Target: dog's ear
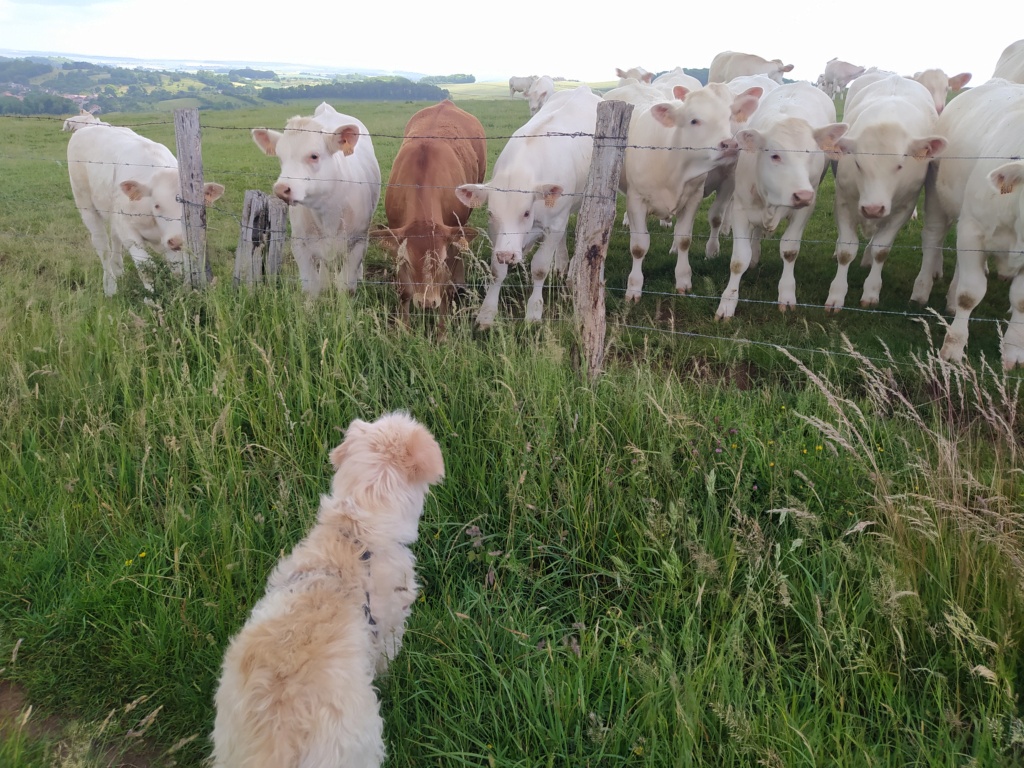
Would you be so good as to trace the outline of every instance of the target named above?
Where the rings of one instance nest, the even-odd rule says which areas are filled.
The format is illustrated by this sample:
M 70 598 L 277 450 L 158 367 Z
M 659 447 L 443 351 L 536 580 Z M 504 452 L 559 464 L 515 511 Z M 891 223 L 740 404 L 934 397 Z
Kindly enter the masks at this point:
M 345 435 L 345 440 L 331 451 L 329 455 L 332 465 L 336 471 L 339 470 L 342 464 L 348 456 L 349 449 L 349 438 L 354 436 L 364 430 L 368 423 L 356 418 L 350 425 L 346 431 Z
M 420 483 L 435 484 L 444 478 L 444 462 L 440 447 L 434 438 L 426 428 L 417 424 L 410 434 L 406 446 L 406 455 L 402 457 L 401 468 L 405 475 L 408 482 L 412 484 Z

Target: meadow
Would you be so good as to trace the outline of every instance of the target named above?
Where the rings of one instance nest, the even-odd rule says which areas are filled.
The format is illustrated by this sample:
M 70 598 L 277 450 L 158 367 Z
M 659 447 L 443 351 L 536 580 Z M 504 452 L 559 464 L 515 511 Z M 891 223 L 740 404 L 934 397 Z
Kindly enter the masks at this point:
M 509 275 L 497 327 L 482 333 L 472 323 L 489 272 L 488 244 L 478 239 L 461 307 L 442 335 L 428 316 L 397 324 L 392 263 L 372 249 L 358 295 L 304 299 L 291 264 L 274 285 L 237 290 L 230 279 L 245 189 L 270 190 L 279 166 L 257 150 L 247 131 L 311 112 L 315 104 L 201 114 L 205 175 L 228 189 L 207 214 L 215 286 L 187 293 L 159 267 L 149 302 L 130 264 L 117 297 L 103 297 L 100 265 L 71 197 L 60 119 L 0 118 L 0 561 L 0 766 L 200 765 L 209 752 L 213 694 L 224 648 L 261 594 L 272 564 L 304 534 L 329 483 L 328 453 L 350 421 L 404 408 L 432 429 L 445 455 L 447 478 L 429 497 L 415 550 L 422 587 L 400 656 L 379 683 L 390 766 L 770 766 L 1016 766 L 1024 763 L 1024 513 L 1020 372 L 1001 372 L 997 321 L 1006 316 L 1007 288 L 995 281 L 975 314 L 965 366 L 938 360 L 952 251 L 927 309 L 907 304 L 919 263 L 920 222 L 910 222 L 886 266 L 880 306 L 870 313 L 855 306 L 866 271 L 853 265 L 848 309 L 831 316 L 821 308 L 835 269 L 830 175 L 796 265 L 798 308 L 781 314 L 774 303 L 781 269 L 775 235 L 743 282 L 737 317 L 723 324 L 712 317 L 728 277 L 728 255 L 705 261 L 706 216 L 698 216 L 693 247 L 694 297 L 675 296 L 670 231 L 653 222 L 644 298 L 635 306 L 622 301 L 630 261 L 621 200 L 607 265 L 609 324 L 606 372 L 592 384 L 581 374 L 570 298 L 558 280 L 548 289 L 544 323 L 523 325 L 526 270 Z M 481 119 L 489 138 L 489 167 L 528 113 L 525 101 L 485 89 L 456 100 Z M 385 179 L 416 103 L 338 103 L 369 127 Z M 104 116 L 174 147 L 173 122 L 166 113 Z

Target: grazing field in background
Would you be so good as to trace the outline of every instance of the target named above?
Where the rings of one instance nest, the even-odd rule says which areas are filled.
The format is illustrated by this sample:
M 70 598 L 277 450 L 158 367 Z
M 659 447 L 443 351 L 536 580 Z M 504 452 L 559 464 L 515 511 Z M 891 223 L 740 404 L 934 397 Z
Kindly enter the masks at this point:
M 261 594 L 271 566 L 306 532 L 329 481 L 327 454 L 351 419 L 406 408 L 438 436 L 448 476 L 428 501 L 416 550 L 423 587 L 399 658 L 379 684 L 392 766 L 1015 766 L 1023 760 L 1024 539 L 1020 373 L 1000 372 L 996 321 L 1006 316 L 1007 287 L 993 282 L 972 323 L 968 367 L 936 360 L 952 251 L 927 311 L 907 305 L 920 260 L 920 222 L 908 225 L 886 267 L 879 312 L 855 309 L 866 269 L 851 268 L 850 308 L 832 316 L 820 309 L 834 273 L 830 175 L 795 268 L 800 307 L 783 315 L 774 304 L 780 271 L 776 235 L 742 283 L 738 317 L 725 324 L 712 319 L 728 274 L 728 257 L 703 259 L 706 217 L 698 216 L 691 256 L 696 297 L 675 297 L 670 231 L 653 222 L 644 298 L 635 307 L 622 301 L 630 261 L 620 202 L 607 268 L 609 323 L 607 372 L 592 386 L 581 379 L 569 297 L 558 280 L 549 289 L 544 324 L 522 325 L 527 273 L 517 269 L 506 284 L 498 328 L 482 334 L 471 323 L 490 269 L 487 238 L 477 240 L 463 306 L 442 336 L 421 316 L 407 329 L 397 325 L 392 264 L 372 248 L 359 294 L 305 300 L 290 263 L 277 285 L 238 291 L 230 283 L 244 190 L 270 189 L 279 167 L 252 144 L 250 127 L 276 127 L 316 106 L 307 102 L 273 109 L 202 113 L 205 176 L 228 188 L 209 213 L 209 251 L 218 283 L 203 293 L 187 294 L 158 269 L 154 301 L 146 302 L 130 265 L 118 296 L 104 299 L 99 262 L 70 195 L 61 120 L 0 119 L 0 671 L 0 765 L 197 765 L 208 754 L 213 692 L 224 647 Z M 368 125 L 386 179 L 414 103 L 337 103 Z M 488 130 L 490 169 L 509 135 L 529 117 L 526 101 L 503 94 L 459 100 Z M 104 116 L 174 148 L 173 122 L 162 114 Z

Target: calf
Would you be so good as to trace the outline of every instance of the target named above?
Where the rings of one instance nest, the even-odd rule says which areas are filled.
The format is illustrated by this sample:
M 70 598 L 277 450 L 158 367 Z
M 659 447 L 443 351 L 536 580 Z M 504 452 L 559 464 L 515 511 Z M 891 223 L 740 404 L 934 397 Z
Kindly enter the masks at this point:
M 715 56 L 709 68 L 708 82 L 728 82 L 739 76 L 764 74 L 779 84 L 783 84 L 783 76 L 793 70 L 794 64 L 783 64 L 781 59 L 769 60 L 757 55 L 731 51 L 724 51 Z
M 923 85 L 931 94 L 937 113 L 941 114 L 944 109 L 949 97 L 964 88 L 971 79 L 971 73 L 961 73 L 951 77 L 940 69 L 930 69 L 916 73 L 911 79 Z
M 403 321 L 408 322 L 410 301 L 420 308 L 438 309 L 444 317 L 458 287 L 464 283 L 464 266 L 460 255 L 478 233 L 465 225 L 472 210 L 455 194 L 458 185 L 483 182 L 486 169 L 486 140 L 483 127 L 478 119 L 446 100 L 415 113 L 407 123 L 403 140 L 393 164 L 385 193 L 385 209 L 388 225 L 373 232 L 373 238 L 398 258 L 398 286 Z
M 263 128 L 252 129 L 253 140 L 266 155 L 281 158 L 281 174 L 273 186 L 274 194 L 288 204 L 293 250 L 303 288 L 309 295 L 315 296 L 334 279 L 339 289 L 353 293 L 361 276 L 369 226 L 380 195 L 381 176 L 372 141 L 365 126 L 355 118 L 339 113 L 326 103 L 321 103 L 312 117 L 293 117 L 287 122 L 283 133 Z
M 939 118 L 937 129 L 948 141 L 945 155 L 939 160 L 937 170 L 927 178 L 925 202 L 925 222 L 922 239 L 926 262 L 915 286 L 915 300 L 926 301 L 936 272 L 941 269 L 941 246 L 951 222 L 958 219 L 956 269 L 947 294 L 947 307 L 955 316 L 948 328 L 940 354 L 944 360 L 959 361 L 963 359 L 971 313 L 987 292 L 987 253 L 996 255 L 996 274 L 1011 281 L 1009 293 L 1011 315 L 1001 346 L 1003 368 L 1009 370 L 1024 363 L 1024 165 L 1019 158 L 1024 155 L 1024 85 L 996 78 L 957 97 Z
M 735 135 L 740 148 L 735 173 L 735 187 L 731 211 L 733 246 L 729 281 L 722 295 L 716 314 L 717 320 L 734 316 L 738 301 L 740 279 L 747 269 L 759 261 L 762 236 L 774 231 L 783 220 L 789 221 L 779 246 L 784 266 L 779 284 L 778 306 L 783 311 L 796 304 L 794 265 L 799 252 L 802 234 L 814 210 L 817 189 L 827 166 L 825 152 L 834 150 L 835 144 L 848 127 L 837 122 L 834 101 L 807 81 L 783 85 L 765 96 L 746 128 Z
M 526 93 L 529 105 L 531 115 L 535 115 L 555 91 L 553 79 L 547 75 L 537 78 L 531 85 Z
M 616 75 L 620 78 L 619 85 L 624 85 L 627 81 L 631 79 L 650 84 L 654 78 L 653 74 L 641 67 L 635 67 L 625 70 L 616 68 Z
M 128 128 L 94 124 L 76 128 L 68 143 L 68 167 L 73 196 L 102 264 L 104 291 L 107 296 L 116 294 L 118 277 L 123 273 L 123 251 L 127 249 L 137 266 L 142 267 L 149 263 L 147 247 L 161 253 L 175 270 L 180 270 L 183 261 L 181 251 L 184 244 L 183 215 L 177 159 L 165 146 L 138 135 Z M 224 191 L 223 185 L 209 182 L 204 185 L 204 203 L 209 204 L 220 198 Z M 143 273 L 143 285 L 152 289 Z
M 568 265 L 566 234 L 570 214 L 579 209 L 590 167 L 599 98 L 586 86 L 555 93 L 534 117 L 512 135 L 495 164 L 491 180 L 485 184 L 464 184 L 457 188 L 458 198 L 469 207 L 488 206 L 494 282 L 489 288 L 477 317 L 478 326 L 486 328 L 494 324 L 500 291 L 510 264 L 521 262 L 525 251 L 540 239 L 539 245 L 529 264 L 535 286 L 527 305 L 526 321 L 540 321 L 543 310 L 543 285 L 553 264 L 555 272 L 564 273 Z
M 860 303 L 865 307 L 877 305 L 882 282 L 881 272 L 897 234 L 913 213 L 931 160 L 940 156 L 947 142 L 936 133 L 937 114 L 929 92 L 921 84 L 898 75 L 891 75 L 867 86 L 848 102 L 844 117 L 850 131 L 836 144 L 840 154 L 836 170 L 834 213 L 838 230 L 835 254 L 838 266 L 826 303 L 829 312 L 843 308 L 848 287 L 848 270 L 859 249 L 858 225 L 870 239 L 864 254 L 864 264 L 870 266 Z
M 675 271 L 676 289 L 681 294 L 691 290 L 691 271 L 688 257 L 694 218 L 703 196 L 705 178 L 712 169 L 732 161 L 737 151 L 730 124 L 756 109 L 761 89 L 751 89 L 737 96 L 724 83 L 714 83 L 692 92 L 681 86 L 675 88 L 676 102 L 639 103 L 632 112 L 627 146 L 620 177 L 620 189 L 625 194 L 633 262 L 627 285 L 626 300 L 639 301 L 643 285 L 642 264 L 650 246 L 647 217 L 651 212 L 663 219 L 676 217 L 673 242 L 669 252 L 678 254 Z

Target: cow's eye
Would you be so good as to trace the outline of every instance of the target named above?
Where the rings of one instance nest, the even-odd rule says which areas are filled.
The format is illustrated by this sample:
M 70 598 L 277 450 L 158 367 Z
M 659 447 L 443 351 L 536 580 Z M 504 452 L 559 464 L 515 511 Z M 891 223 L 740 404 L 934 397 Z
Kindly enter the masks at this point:
M 777 153 L 771 155 L 771 160 L 775 162 L 780 162 L 781 160 L 781 155 Z
M 312 153 L 310 156 L 310 161 L 315 162 L 319 160 L 319 155 L 316 153 Z
M 695 126 L 699 126 L 701 123 L 700 119 L 694 118 L 690 120 L 690 125 Z
M 530 215 L 530 211 L 528 210 L 524 212 L 523 217 L 524 219 L 528 219 Z
M 902 164 L 898 164 L 896 168 L 896 171 L 900 171 L 903 169 L 903 165 Z

